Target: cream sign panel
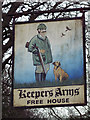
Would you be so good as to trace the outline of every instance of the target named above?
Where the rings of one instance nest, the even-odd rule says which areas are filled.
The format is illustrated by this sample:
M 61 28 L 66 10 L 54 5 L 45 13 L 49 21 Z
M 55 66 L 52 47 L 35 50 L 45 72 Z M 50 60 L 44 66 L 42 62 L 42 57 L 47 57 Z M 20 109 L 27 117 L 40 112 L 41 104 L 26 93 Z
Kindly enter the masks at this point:
M 15 93 L 14 97 L 15 95 L 14 100 L 14 106 L 33 106 L 37 105 L 38 106 L 53 105 L 53 104 L 56 105 L 71 104 L 77 104 L 77 103 L 79 104 L 84 103 L 84 86 L 80 85 L 82 86 L 71 86 L 73 87 L 69 86 L 65 87 L 66 86 L 60 87 L 51 87 L 53 88 L 49 87 L 48 89 L 46 88 L 40 88 L 37 92 L 37 89 L 28 89 L 30 88 L 24 89 L 15 89 L 14 92 Z

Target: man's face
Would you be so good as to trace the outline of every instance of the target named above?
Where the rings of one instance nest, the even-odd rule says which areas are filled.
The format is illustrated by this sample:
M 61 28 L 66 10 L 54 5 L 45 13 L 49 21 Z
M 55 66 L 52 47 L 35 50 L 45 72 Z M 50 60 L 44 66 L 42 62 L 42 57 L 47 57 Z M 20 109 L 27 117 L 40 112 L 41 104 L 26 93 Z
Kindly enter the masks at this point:
M 43 37 L 45 37 L 46 33 L 46 30 L 40 30 L 40 35 Z

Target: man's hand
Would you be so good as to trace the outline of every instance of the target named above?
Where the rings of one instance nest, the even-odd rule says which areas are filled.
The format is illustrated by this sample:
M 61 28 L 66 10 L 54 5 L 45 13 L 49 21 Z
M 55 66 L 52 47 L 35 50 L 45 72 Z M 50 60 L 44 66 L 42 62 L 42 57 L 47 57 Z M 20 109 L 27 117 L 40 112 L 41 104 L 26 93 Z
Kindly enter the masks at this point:
M 28 48 L 29 46 L 29 42 L 26 42 L 26 43 L 25 47 Z
M 45 51 L 46 50 L 42 49 L 41 48 L 40 53 L 45 53 Z

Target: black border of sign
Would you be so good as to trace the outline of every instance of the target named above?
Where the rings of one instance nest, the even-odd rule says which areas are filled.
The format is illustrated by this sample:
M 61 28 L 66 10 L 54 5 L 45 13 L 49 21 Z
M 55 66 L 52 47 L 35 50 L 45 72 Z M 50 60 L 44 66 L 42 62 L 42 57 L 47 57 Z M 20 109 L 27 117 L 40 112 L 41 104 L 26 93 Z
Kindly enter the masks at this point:
M 85 43 L 85 17 L 84 12 L 82 16 L 83 17 L 79 17 L 67 18 L 53 19 L 55 20 L 50 19 L 46 20 L 39 20 L 31 22 L 23 21 L 25 22 L 16 22 L 15 24 L 15 18 L 14 16 L 14 20 L 13 24 L 14 22 L 13 27 L 13 53 L 12 51 L 13 56 L 13 60 L 12 65 L 13 65 L 12 70 L 13 70 L 12 75 L 13 73 L 12 77 L 13 75 L 12 86 L 12 106 L 15 108 L 37 108 L 52 107 L 59 107 L 74 106 L 80 106 L 88 104 L 87 103 L 87 94 L 86 87 L 87 89 L 86 84 L 86 58 Z M 50 105 L 36 106 L 37 105 L 33 106 L 21 106 L 15 107 L 13 104 L 14 100 L 13 102 L 13 94 L 14 96 L 13 92 L 14 88 L 13 88 L 14 74 L 14 58 L 15 58 L 14 54 L 15 56 L 14 52 L 14 48 L 15 34 L 15 25 L 20 24 L 27 24 L 31 23 L 46 22 L 60 21 L 67 20 L 76 20 L 74 19 L 78 20 L 78 19 L 82 20 L 82 27 L 83 31 L 82 29 L 83 33 L 83 55 L 84 67 L 84 71 L 83 69 L 84 73 L 84 81 L 85 79 L 84 88 L 84 101 L 85 99 L 84 103 L 79 104 L 81 103 L 77 104 L 79 103 L 75 104 L 70 104 L 56 105 Z

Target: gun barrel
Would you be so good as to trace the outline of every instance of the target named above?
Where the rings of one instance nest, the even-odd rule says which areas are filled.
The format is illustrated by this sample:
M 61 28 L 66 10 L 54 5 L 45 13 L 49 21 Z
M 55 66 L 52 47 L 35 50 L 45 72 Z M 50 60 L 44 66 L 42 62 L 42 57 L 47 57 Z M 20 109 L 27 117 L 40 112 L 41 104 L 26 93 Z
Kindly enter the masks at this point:
M 43 71 L 46 75 L 46 72 L 44 62 L 42 56 L 40 52 L 40 49 L 38 48 L 39 53 L 39 57 L 43 70 Z

